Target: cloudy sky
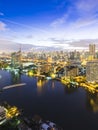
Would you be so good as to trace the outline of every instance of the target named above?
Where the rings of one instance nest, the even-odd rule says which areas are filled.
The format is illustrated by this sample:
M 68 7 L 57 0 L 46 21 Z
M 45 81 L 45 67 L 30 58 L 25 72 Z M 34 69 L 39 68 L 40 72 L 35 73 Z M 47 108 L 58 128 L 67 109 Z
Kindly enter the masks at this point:
M 85 48 L 86 46 L 85 42 L 84 41 L 88 39 L 92 41 L 97 41 L 98 43 L 98 0 L 1 0 L 0 3 L 0 40 L 10 41 L 14 43 L 32 44 L 36 46 L 54 47 L 69 48 L 67 49 L 78 48 Z

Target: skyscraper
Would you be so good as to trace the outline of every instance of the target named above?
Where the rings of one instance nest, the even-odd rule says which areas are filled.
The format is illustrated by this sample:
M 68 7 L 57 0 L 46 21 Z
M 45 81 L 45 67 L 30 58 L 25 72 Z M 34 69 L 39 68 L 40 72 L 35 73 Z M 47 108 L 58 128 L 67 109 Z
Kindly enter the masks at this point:
M 21 50 L 17 51 L 19 52 L 15 52 L 11 54 L 11 63 L 13 68 L 21 68 L 22 67 L 21 56 L 22 58 L 21 54 Z
M 96 48 L 95 44 L 89 44 L 89 54 L 91 57 L 92 55 L 94 59 L 95 57 L 95 52 Z
M 98 60 L 93 60 L 88 62 L 87 61 L 86 72 L 86 80 L 89 82 L 94 82 L 94 81 L 98 82 Z

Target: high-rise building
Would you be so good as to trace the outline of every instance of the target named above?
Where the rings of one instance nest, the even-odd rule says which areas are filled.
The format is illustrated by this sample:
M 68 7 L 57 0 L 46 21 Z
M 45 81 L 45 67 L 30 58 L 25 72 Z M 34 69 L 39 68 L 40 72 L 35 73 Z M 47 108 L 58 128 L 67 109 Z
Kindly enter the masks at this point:
M 5 107 L 0 106 L 0 125 L 4 123 L 6 120 L 6 112 L 4 108 Z
M 22 67 L 21 56 L 21 50 L 20 50 L 17 52 L 12 53 L 11 58 L 11 63 L 13 68 L 21 68 Z
M 65 76 L 69 76 L 74 77 L 78 75 L 79 74 L 79 70 L 77 66 L 66 66 L 65 69 Z
M 89 82 L 94 82 L 94 81 L 98 82 L 98 60 L 93 60 L 88 62 L 87 61 L 86 70 L 86 80 Z
M 89 54 L 91 57 L 92 55 L 94 59 L 95 57 L 95 52 L 96 48 L 95 44 L 89 44 Z

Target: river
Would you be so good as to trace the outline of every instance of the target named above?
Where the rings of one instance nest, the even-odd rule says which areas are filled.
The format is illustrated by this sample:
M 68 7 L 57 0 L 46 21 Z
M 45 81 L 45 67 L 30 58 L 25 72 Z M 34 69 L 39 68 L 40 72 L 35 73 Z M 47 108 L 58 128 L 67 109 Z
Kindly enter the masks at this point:
M 2 70 L 0 70 L 0 89 L 4 88 L 6 86 L 23 83 L 27 84 L 26 85 L 18 87 L 16 87 L 4 90 L 0 95 L 0 102 L 7 101 L 10 105 L 14 105 L 21 109 L 21 107 L 24 111 L 24 114 L 28 117 L 32 117 L 36 114 L 41 116 L 43 119 L 50 120 L 56 123 L 62 127 L 66 130 L 87 130 L 85 129 L 91 130 L 89 129 L 94 130 L 98 129 L 98 94 L 92 94 L 83 88 L 82 87 L 76 88 L 69 88 L 58 81 L 55 80 L 43 81 L 37 78 L 33 77 L 29 77 L 25 75 L 22 75 L 16 74 Z

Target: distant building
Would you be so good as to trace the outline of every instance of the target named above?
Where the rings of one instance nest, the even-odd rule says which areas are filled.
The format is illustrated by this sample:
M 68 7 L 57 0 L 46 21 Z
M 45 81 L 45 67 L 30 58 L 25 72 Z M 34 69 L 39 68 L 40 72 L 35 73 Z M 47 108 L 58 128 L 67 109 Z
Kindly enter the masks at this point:
M 74 60 L 75 56 L 75 52 L 70 52 L 70 54 L 69 59 Z
M 94 81 L 98 82 L 98 60 L 93 60 L 88 62 L 87 61 L 86 70 L 86 78 L 88 82 L 94 82 Z
M 95 52 L 96 48 L 95 44 L 89 44 L 89 54 L 91 57 L 92 55 L 94 59 L 95 57 Z
M 47 64 L 43 64 L 41 67 L 41 71 L 43 74 L 43 72 L 47 73 L 50 72 L 52 67 L 51 64 L 45 63 Z
M 52 57 L 49 56 L 47 59 L 48 64 L 49 63 L 52 63 Z

